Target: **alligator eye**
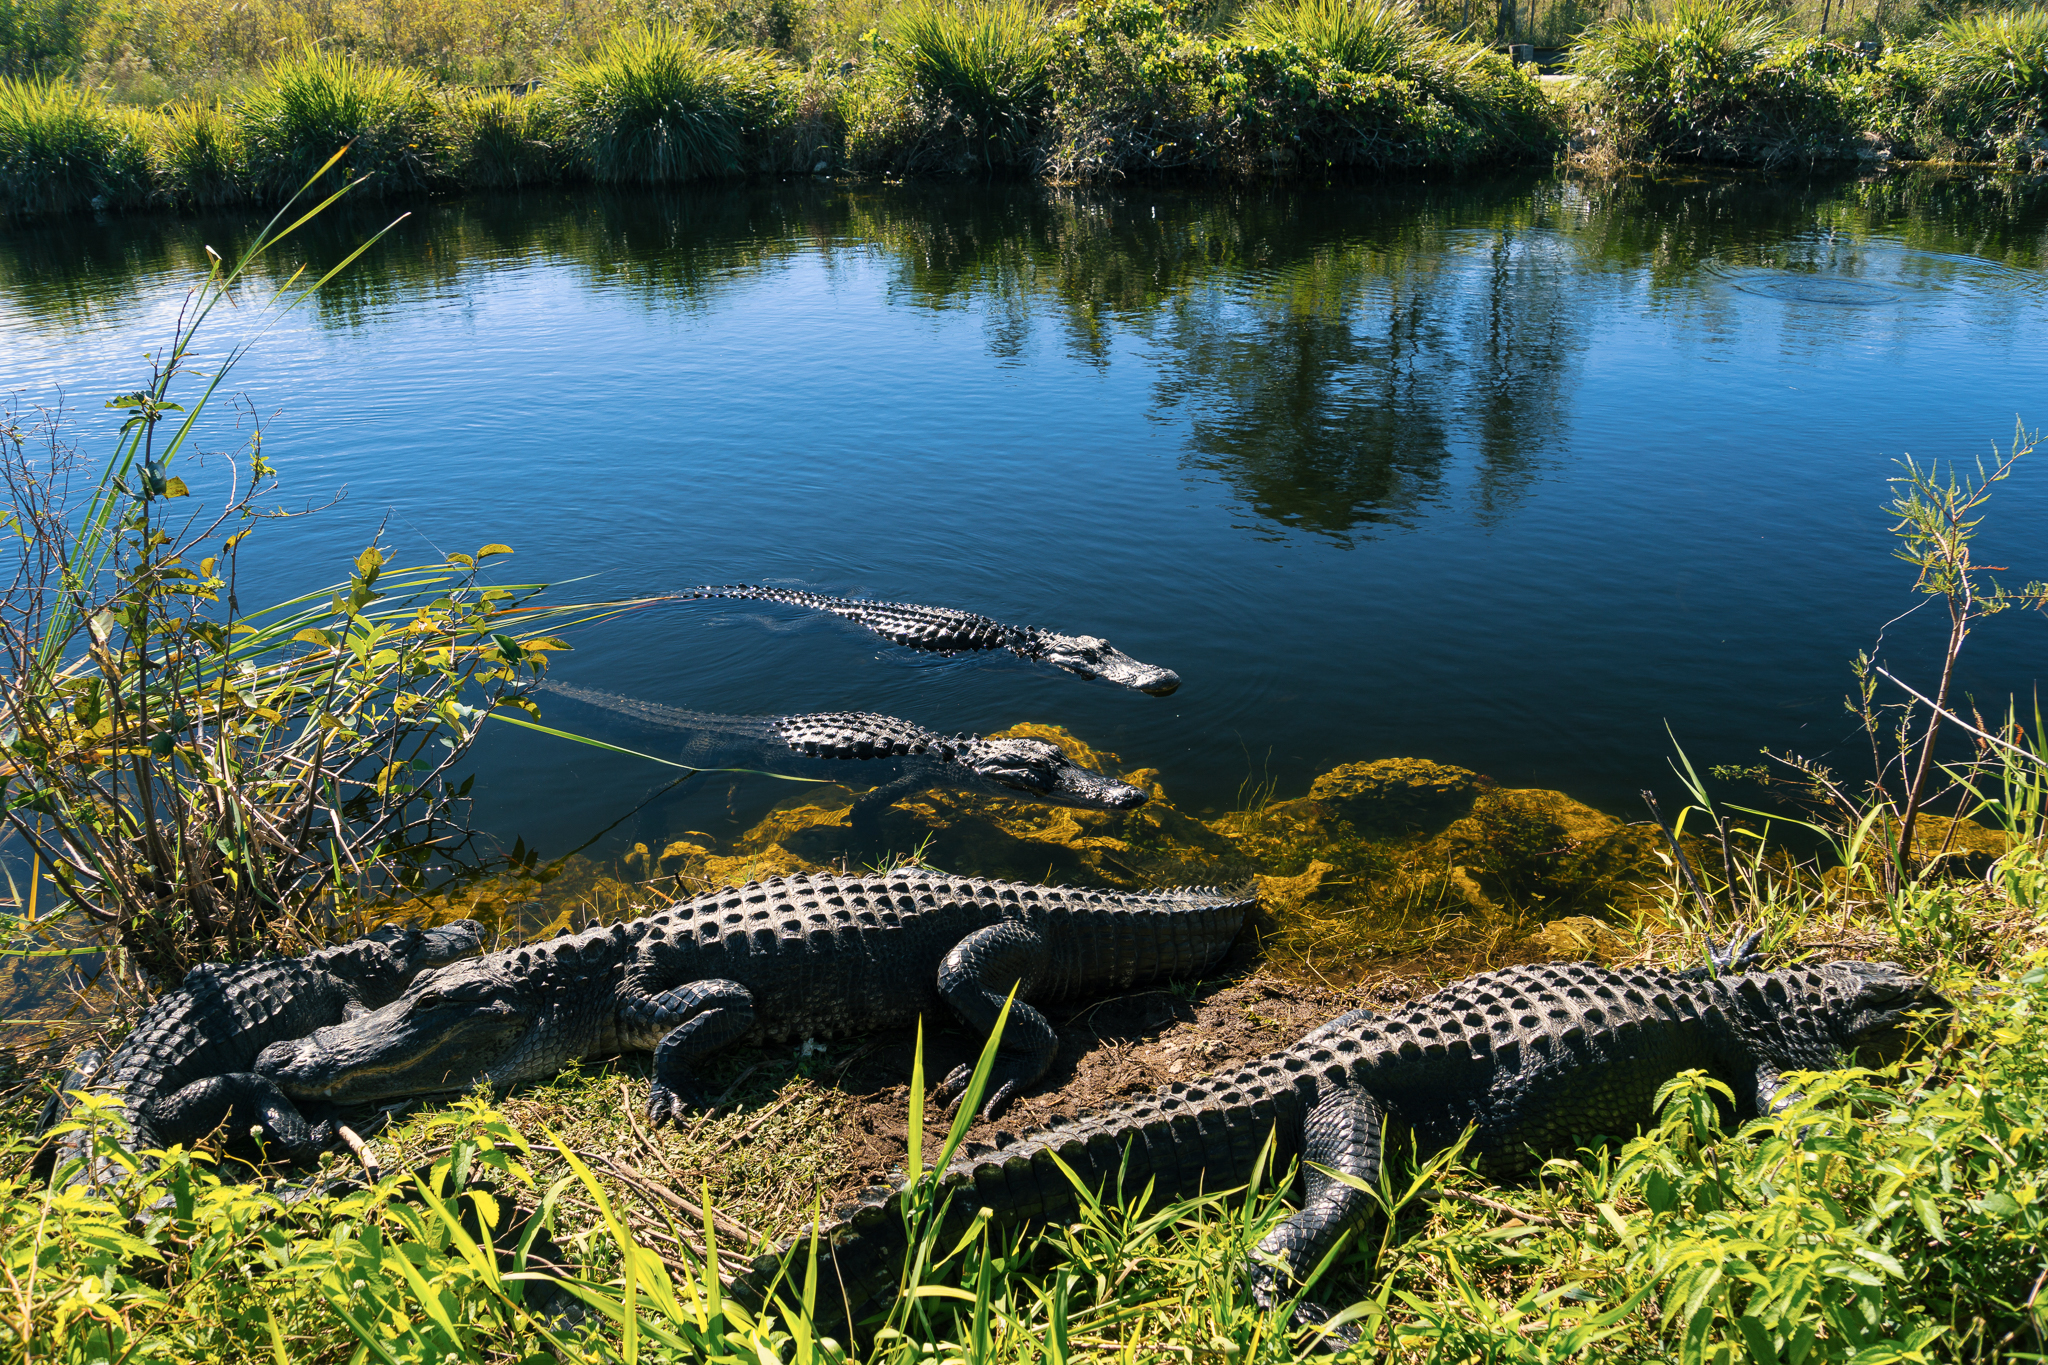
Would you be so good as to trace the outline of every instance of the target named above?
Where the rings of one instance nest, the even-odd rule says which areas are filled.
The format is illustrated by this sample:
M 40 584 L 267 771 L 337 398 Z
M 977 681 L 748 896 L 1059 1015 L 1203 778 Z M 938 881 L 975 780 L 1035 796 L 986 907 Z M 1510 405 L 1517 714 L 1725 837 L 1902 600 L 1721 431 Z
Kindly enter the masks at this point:
M 443 1002 L 443 998 L 438 992 L 428 991 L 415 999 L 415 1009 L 433 1009 L 439 1007 Z

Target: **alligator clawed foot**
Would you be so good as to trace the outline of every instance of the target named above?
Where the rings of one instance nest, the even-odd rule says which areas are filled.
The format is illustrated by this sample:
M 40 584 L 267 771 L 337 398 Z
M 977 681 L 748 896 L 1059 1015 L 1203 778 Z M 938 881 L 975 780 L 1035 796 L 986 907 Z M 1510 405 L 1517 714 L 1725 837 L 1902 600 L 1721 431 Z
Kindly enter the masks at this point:
M 968 1064 L 962 1064 L 952 1069 L 933 1091 L 933 1097 L 942 1111 L 950 1113 L 964 1094 L 972 1078 L 974 1067 Z M 1020 1082 L 1014 1078 L 1001 1081 L 988 1095 L 980 1111 L 982 1120 L 993 1120 L 1006 1110 L 1020 1088 Z M 991 1082 L 999 1079 L 992 1075 Z
M 672 1123 L 679 1125 L 691 1114 L 704 1107 L 704 1099 L 694 1086 L 667 1084 L 655 1079 L 650 1085 L 646 1114 L 651 1124 L 657 1127 Z

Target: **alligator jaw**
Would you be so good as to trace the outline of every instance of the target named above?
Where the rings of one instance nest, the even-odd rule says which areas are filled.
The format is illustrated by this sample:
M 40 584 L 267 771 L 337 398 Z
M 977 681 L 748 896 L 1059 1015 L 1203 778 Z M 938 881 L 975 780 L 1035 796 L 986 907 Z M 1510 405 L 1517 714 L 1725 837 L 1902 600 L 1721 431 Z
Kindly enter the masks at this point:
M 1150 799 L 1141 789 L 1080 767 L 1057 745 L 1035 738 L 1005 739 L 970 739 L 952 742 L 953 760 L 985 782 L 1052 804 L 1103 810 L 1131 810 Z
M 434 1092 L 469 1089 L 482 1082 L 518 1080 L 516 1050 L 531 1021 L 511 997 L 517 994 L 480 973 L 468 973 L 498 987 L 497 996 L 461 988 L 468 982 L 449 982 L 445 971 L 422 978 L 406 996 L 388 1006 L 295 1040 L 270 1045 L 257 1058 L 254 1070 L 274 1081 L 287 1096 L 342 1104 L 367 1103 Z
M 1166 696 L 1177 690 L 1181 681 L 1178 674 L 1170 669 L 1141 662 L 1125 654 L 1100 637 L 1065 635 L 1037 630 L 1027 646 L 1018 650 L 1052 665 L 1085 678 L 1097 678 L 1155 696 Z

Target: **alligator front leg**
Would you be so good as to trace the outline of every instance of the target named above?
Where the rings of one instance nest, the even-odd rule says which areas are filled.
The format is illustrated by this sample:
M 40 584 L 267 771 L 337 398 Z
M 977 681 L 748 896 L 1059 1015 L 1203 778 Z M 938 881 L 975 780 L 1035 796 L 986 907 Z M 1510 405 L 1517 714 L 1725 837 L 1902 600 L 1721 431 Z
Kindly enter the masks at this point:
M 1383 1109 L 1371 1096 L 1349 1085 L 1339 1084 L 1328 1088 L 1303 1120 L 1303 1201 L 1301 1209 L 1261 1241 L 1252 1258 L 1251 1293 L 1258 1306 L 1268 1309 L 1294 1293 L 1346 1233 L 1366 1223 L 1376 1206 L 1370 1195 L 1330 1172 L 1352 1177 L 1369 1188 L 1377 1188 L 1381 1169 Z M 1296 1309 L 1296 1323 L 1315 1324 L 1328 1318 L 1324 1309 L 1305 1301 Z M 1319 1337 L 1319 1345 L 1332 1348 L 1343 1343 L 1341 1332 Z
M 938 975 L 938 990 L 969 1025 L 985 1035 L 992 1032 L 1005 1003 L 1015 991 L 990 1078 L 990 1090 L 982 1111 L 983 1118 L 995 1118 L 1021 1089 L 1044 1075 L 1057 1051 L 1057 1035 L 1042 1013 L 1025 1001 L 1051 967 L 1051 946 L 1038 931 L 1014 921 L 981 928 L 960 941 L 942 961 Z M 951 1071 L 933 1093 L 942 1105 L 949 1105 L 963 1094 L 975 1068 L 965 1063 Z
M 225 1140 L 239 1147 L 258 1129 L 262 1144 L 278 1146 L 293 1163 L 309 1164 L 334 1137 L 329 1125 L 313 1126 L 273 1080 L 251 1071 L 204 1077 L 153 1103 L 148 1112 L 157 1136 L 164 1144 L 191 1144 L 226 1126 Z
M 692 1071 L 697 1062 L 739 1040 L 755 1027 L 754 997 L 742 984 L 728 979 L 699 980 L 658 994 L 639 994 L 629 997 L 619 1008 L 620 1039 L 630 1045 L 639 1040 L 654 1040 L 654 1076 L 651 1080 L 647 1113 L 653 1124 L 680 1121 L 690 1110 L 703 1106 L 703 1096 Z

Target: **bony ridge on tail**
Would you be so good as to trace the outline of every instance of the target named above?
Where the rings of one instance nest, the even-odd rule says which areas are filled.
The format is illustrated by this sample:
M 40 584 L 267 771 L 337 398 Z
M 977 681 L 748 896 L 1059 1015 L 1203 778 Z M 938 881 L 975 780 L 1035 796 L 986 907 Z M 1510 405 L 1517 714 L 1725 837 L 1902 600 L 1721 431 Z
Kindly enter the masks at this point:
M 836 1036 L 909 1023 L 946 1005 L 986 1035 L 1013 988 L 1016 993 L 987 1110 L 994 1115 L 1048 1070 L 1058 1037 L 1036 1005 L 1202 973 L 1223 957 L 1256 902 L 1253 891 L 1194 888 L 1117 892 L 1038 886 L 903 868 L 879 875 L 792 875 L 714 892 L 646 918 L 502 951 L 422 977 L 392 1005 L 265 1049 L 255 1068 L 293 1098 L 352 1104 L 488 1085 L 499 1088 L 545 1077 L 576 1059 L 636 1049 L 655 1053 L 647 1112 L 657 1122 L 677 1121 L 703 1100 L 695 1075 L 702 1060 L 741 1040 Z M 941 1086 L 942 1099 L 959 1094 L 968 1076 L 964 1067 Z
M 1181 685 L 1179 675 L 1170 669 L 1139 662 L 1099 637 L 1069 635 L 1036 627 L 1009 625 L 969 611 L 904 603 L 827 596 L 796 589 L 740 584 L 700 586 L 677 594 L 681 599 L 732 599 L 780 602 L 830 613 L 857 623 L 900 646 L 945 654 L 1003 649 L 1087 679 L 1100 679 L 1155 696 L 1169 695 Z
M 1258 1245 L 1247 1266 L 1253 1298 L 1267 1308 L 1293 1298 L 1340 1240 L 1372 1217 L 1386 1141 L 1394 1150 L 1433 1154 L 1465 1141 L 1464 1156 L 1492 1180 L 1515 1180 L 1587 1139 L 1628 1134 L 1653 1122 L 1657 1090 L 1680 1072 L 1702 1068 L 1736 1095 L 1731 1120 L 1755 1117 L 1786 1105 L 1785 1071 L 1832 1069 L 1864 1048 L 1889 1046 L 1906 1036 L 1917 1013 L 1951 1008 L 1925 981 L 1889 963 L 1835 962 L 1823 966 L 1728 974 L 1713 979 L 1659 970 L 1612 970 L 1590 963 L 1547 964 L 1479 974 L 1389 1015 L 1353 1010 L 1264 1058 L 1097 1112 L 1064 1119 L 987 1144 L 970 1144 L 937 1176 L 948 1219 L 935 1235 L 950 1246 L 981 1210 L 999 1226 L 1071 1220 L 1079 1212 L 1079 1192 L 1152 1191 L 1155 1201 L 1246 1186 L 1268 1150 L 1277 1170 L 1299 1168 L 1300 1207 Z M 854 1326 L 893 1288 L 904 1247 L 906 1185 L 864 1199 L 831 1227 L 827 1304 L 849 1303 Z M 764 1256 L 734 1292 L 756 1306 L 787 1260 Z M 1296 1313 L 1299 1326 L 1327 1322 L 1328 1312 L 1305 1300 Z

